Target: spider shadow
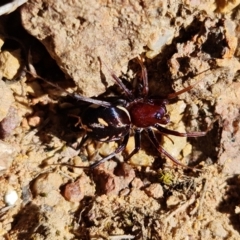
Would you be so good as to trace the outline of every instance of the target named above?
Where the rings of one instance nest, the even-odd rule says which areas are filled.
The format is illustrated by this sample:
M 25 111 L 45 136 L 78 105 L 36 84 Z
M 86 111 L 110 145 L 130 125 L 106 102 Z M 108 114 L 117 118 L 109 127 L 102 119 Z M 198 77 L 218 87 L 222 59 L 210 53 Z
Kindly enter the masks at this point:
M 25 206 L 14 216 L 14 220 L 12 223 L 12 230 L 10 231 L 17 233 L 16 239 L 20 240 L 23 239 L 31 239 L 32 235 L 37 233 L 42 234 L 47 231 L 44 226 L 40 225 L 40 221 L 41 217 L 42 214 L 40 209 L 37 205 L 30 203 Z
M 236 207 L 239 206 L 240 202 L 240 179 L 238 175 L 235 175 L 227 180 L 228 188 L 224 196 L 223 200 L 222 200 L 217 208 L 218 211 L 224 214 L 228 214 L 229 215 L 229 219 L 234 229 L 240 233 L 240 223 L 239 225 L 240 218 L 240 214 L 238 213 L 236 213 Z
M 64 142 L 69 146 L 73 146 L 72 145 L 77 142 L 78 138 L 82 136 L 84 132 L 77 123 L 79 121 L 77 117 L 79 108 L 76 106 L 71 106 L 68 108 L 60 108 L 59 105 L 60 104 L 72 105 L 72 102 L 70 98 L 68 102 L 67 99 L 61 98 L 61 102 L 55 103 L 51 103 L 44 105 L 39 104 L 34 107 L 34 116 L 38 116 L 38 112 L 40 114 L 39 118 L 42 118 L 42 122 L 36 127 L 37 131 L 36 134 L 39 138 L 41 143 L 46 146 L 46 151 L 51 150 L 51 143 L 54 136 Z M 73 118 L 71 115 L 77 116 Z M 42 117 L 42 112 L 44 114 Z
M 217 161 L 218 153 L 218 146 L 219 148 L 221 138 L 220 137 L 220 131 L 221 129 L 218 122 L 214 122 L 212 129 L 207 132 L 206 136 L 204 136 L 196 138 L 188 138 L 188 140 L 192 146 L 193 150 L 191 155 L 190 164 L 192 166 L 196 165 L 203 161 L 212 161 L 207 163 L 209 164 L 215 163 Z

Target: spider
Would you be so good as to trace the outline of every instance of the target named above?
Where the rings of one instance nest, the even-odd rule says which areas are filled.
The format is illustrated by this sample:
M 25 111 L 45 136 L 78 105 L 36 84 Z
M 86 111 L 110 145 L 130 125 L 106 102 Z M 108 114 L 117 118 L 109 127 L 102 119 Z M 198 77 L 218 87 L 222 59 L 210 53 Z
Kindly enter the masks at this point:
M 141 67 L 141 72 L 142 86 L 141 91 L 138 96 L 128 89 L 112 70 L 109 69 L 105 63 L 104 64 L 117 84 L 123 92 L 124 98 L 115 102 L 111 102 L 85 97 L 75 93 L 69 93 L 58 86 L 38 76 L 37 77 L 58 88 L 74 98 L 81 101 L 91 103 L 85 111 L 79 117 L 81 128 L 85 130 L 86 134 L 81 141 L 83 142 L 88 138 L 102 142 L 108 142 L 122 140 L 118 147 L 112 153 L 88 166 L 74 166 L 65 164 L 72 167 L 93 169 L 102 163 L 112 158 L 125 149 L 129 139 L 130 133 L 132 130 L 134 132 L 135 148 L 125 159 L 125 161 L 129 159 L 140 150 L 141 144 L 141 134 L 145 132 L 157 151 L 161 154 L 163 154 L 176 164 L 183 167 L 191 168 L 181 163 L 165 150 L 159 143 L 154 132 L 154 129 L 163 135 L 172 135 L 182 137 L 200 137 L 206 135 L 207 131 L 203 132 L 180 133 L 180 132 L 168 129 L 163 126 L 170 122 L 170 117 L 167 111 L 166 106 L 170 99 L 176 98 L 179 95 L 192 89 L 198 82 L 183 89 L 177 92 L 169 94 L 166 98 L 152 98 L 147 95 L 149 91 L 147 70 L 141 57 L 137 58 L 137 59 Z

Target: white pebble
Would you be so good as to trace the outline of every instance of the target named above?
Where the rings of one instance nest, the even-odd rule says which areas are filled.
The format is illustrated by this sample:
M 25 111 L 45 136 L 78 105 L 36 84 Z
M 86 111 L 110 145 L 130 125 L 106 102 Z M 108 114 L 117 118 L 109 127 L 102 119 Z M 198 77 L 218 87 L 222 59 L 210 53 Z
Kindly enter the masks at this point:
M 18 196 L 16 191 L 11 189 L 12 190 L 8 190 L 5 195 L 4 199 L 5 203 L 9 206 L 13 206 L 16 202 L 18 200 Z

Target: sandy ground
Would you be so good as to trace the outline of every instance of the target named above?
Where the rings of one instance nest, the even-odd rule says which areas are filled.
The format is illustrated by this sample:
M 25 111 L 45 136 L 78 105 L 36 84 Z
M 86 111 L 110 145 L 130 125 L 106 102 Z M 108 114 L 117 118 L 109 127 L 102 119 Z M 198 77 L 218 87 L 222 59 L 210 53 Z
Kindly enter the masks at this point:
M 240 107 L 239 54 L 239 24 L 240 14 L 237 0 L 230 3 L 218 1 L 120 1 L 35 1 L 31 0 L 13 13 L 0 17 L 0 72 L 1 76 L 0 87 L 1 100 L 0 105 L 0 239 L 163 239 L 192 239 L 240 239 L 240 177 L 240 147 L 239 111 Z M 103 99 L 112 95 L 123 100 L 123 95 L 116 86 L 109 70 L 114 72 L 130 88 L 137 89 L 141 86 L 138 81 L 141 69 L 135 58 L 141 54 L 148 73 L 149 95 L 166 98 L 190 85 L 195 86 L 190 90 L 170 100 L 167 108 L 171 121 L 166 127 L 179 132 L 208 131 L 205 137 L 187 138 L 158 135 L 160 145 L 182 164 L 190 166 L 194 169 L 177 166 L 163 154 L 159 154 L 146 135 L 142 134 L 141 150 L 128 161 L 123 160 L 134 147 L 134 139 L 132 135 L 125 150 L 93 170 L 73 168 L 65 164 L 85 166 L 110 154 L 122 141 L 101 143 L 90 139 L 79 149 L 79 145 L 84 133 L 78 123 L 79 119 L 72 116 L 80 116 L 89 105 L 72 97 L 65 92 Z M 39 76 L 52 82 L 55 86 L 24 72 L 25 68 L 35 70 Z

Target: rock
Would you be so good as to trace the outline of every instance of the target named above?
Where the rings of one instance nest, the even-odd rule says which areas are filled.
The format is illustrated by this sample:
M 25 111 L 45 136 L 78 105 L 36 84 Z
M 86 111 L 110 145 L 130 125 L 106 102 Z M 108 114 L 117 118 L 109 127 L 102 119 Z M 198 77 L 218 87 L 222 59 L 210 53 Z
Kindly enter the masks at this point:
M 70 183 L 66 184 L 64 188 L 63 195 L 65 199 L 71 202 L 79 202 L 86 196 L 94 196 L 95 190 L 94 186 L 92 185 L 89 177 L 84 174 L 82 174 L 82 175 L 77 181 Z
M 13 131 L 20 123 L 20 118 L 19 118 L 17 109 L 14 107 L 10 106 L 7 116 L 0 122 L 0 138 L 3 139 L 11 135 Z
M 20 54 L 20 49 L 19 49 L 11 52 L 7 51 L 0 52 L 0 71 L 3 77 L 8 79 L 9 80 L 13 79 L 16 76 L 21 65 L 19 59 L 21 59 Z
M 26 30 L 41 41 L 47 49 L 51 56 L 55 59 L 62 70 L 66 73 L 74 80 L 81 90 L 83 95 L 90 96 L 98 95 L 106 90 L 106 86 L 113 85 L 114 81 L 107 70 L 105 66 L 100 64 L 99 58 L 111 69 L 118 75 L 123 67 L 131 59 L 142 53 L 147 45 L 150 49 L 148 56 L 152 57 L 157 55 L 165 45 L 171 43 L 173 38 L 179 35 L 179 29 L 188 26 L 193 20 L 195 14 L 181 16 L 177 13 L 183 3 L 181 1 L 170 5 L 165 1 L 146 1 L 142 4 L 137 1 L 132 2 L 116 3 L 115 1 L 101 2 L 82 0 L 83 1 L 66 2 L 50 0 L 36 1 L 30 0 L 21 9 L 22 22 Z M 217 6 L 213 4 L 212 8 L 206 7 L 205 3 L 199 3 L 197 7 L 199 7 L 212 13 Z M 101 78 L 100 68 L 107 77 L 104 81 Z M 177 14 L 179 18 L 174 18 Z M 195 4 L 189 3 L 190 6 Z
M 42 201 L 41 198 L 44 198 L 47 205 L 49 206 L 53 206 L 57 205 L 61 198 L 59 187 L 62 183 L 62 179 L 59 174 L 55 173 L 43 173 L 38 176 L 34 181 L 31 189 L 36 201 Z
M 0 94 L 1 98 L 0 105 L 0 121 L 1 121 L 7 116 L 10 107 L 13 102 L 13 97 L 12 92 L 8 86 L 1 80 L 0 81 Z
M 152 184 L 146 188 L 145 189 L 145 193 L 146 191 L 147 195 L 156 199 L 163 197 L 163 193 L 164 194 L 162 186 L 158 183 L 154 183 Z
M 11 166 L 12 162 L 14 159 L 15 154 L 15 150 L 14 146 L 11 145 L 0 140 L 0 171 L 5 170 Z
M 230 85 L 227 89 L 223 87 L 219 89 L 220 96 L 218 99 L 216 106 L 216 113 L 220 115 L 223 123 L 223 128 L 221 134 L 220 148 L 218 162 L 219 164 L 224 165 L 224 172 L 231 174 L 240 174 L 240 168 L 239 164 L 240 158 L 240 149 L 239 145 L 240 137 L 240 129 L 239 125 L 240 125 L 239 119 L 240 115 L 239 116 L 240 100 L 240 82 L 235 82 Z
M 100 165 L 99 167 L 94 170 L 94 180 L 97 186 L 96 188 L 100 194 L 115 195 L 119 194 L 120 191 L 124 189 L 129 187 L 130 182 L 135 178 L 135 172 L 131 166 L 125 163 L 124 163 L 118 168 L 120 169 L 107 169 Z

